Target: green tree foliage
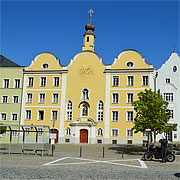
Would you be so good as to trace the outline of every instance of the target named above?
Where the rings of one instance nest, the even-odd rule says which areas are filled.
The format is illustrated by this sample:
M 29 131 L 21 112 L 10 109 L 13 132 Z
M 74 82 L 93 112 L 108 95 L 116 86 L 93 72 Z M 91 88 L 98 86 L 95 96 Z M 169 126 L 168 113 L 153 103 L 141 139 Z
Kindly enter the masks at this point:
M 0 126 L 0 134 L 2 134 L 6 132 L 7 126 Z M 3 125 L 3 123 L 0 123 L 0 125 Z
M 137 112 L 136 116 L 134 120 L 134 127 L 131 129 L 134 129 L 136 133 L 140 131 L 141 132 L 145 132 L 146 129 L 151 129 L 151 137 L 153 132 L 154 136 L 154 143 L 156 140 L 156 136 L 158 133 L 167 132 L 171 132 L 174 127 L 175 129 L 175 126 L 167 126 L 167 123 L 170 117 L 170 111 L 171 110 L 167 109 L 168 103 L 162 99 L 162 96 L 151 90 L 145 89 L 145 91 L 144 92 L 140 92 L 138 95 L 139 100 L 133 102 L 132 105 L 134 106 L 134 110 Z

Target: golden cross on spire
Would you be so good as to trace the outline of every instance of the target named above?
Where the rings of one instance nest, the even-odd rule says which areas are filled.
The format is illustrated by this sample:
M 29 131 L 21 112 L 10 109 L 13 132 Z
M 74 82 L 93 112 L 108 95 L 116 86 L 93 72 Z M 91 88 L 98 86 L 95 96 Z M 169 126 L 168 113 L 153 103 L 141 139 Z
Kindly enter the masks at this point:
M 175 50 L 176 46 L 175 44 L 174 49 L 174 54 L 176 51 Z
M 89 15 L 90 19 L 90 24 L 91 22 L 91 21 L 93 10 L 91 9 L 87 12 L 91 15 Z

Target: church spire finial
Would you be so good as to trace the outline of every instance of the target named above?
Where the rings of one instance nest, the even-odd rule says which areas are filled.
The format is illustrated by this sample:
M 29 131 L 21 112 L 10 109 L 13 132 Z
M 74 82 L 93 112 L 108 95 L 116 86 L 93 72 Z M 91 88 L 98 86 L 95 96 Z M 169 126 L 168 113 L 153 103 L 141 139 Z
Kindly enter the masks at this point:
M 90 19 L 90 24 L 91 22 L 91 21 L 93 10 L 91 9 L 87 12 L 91 15 L 89 15 Z
M 176 44 L 174 47 L 174 51 L 172 52 L 176 53 L 175 48 L 176 48 Z

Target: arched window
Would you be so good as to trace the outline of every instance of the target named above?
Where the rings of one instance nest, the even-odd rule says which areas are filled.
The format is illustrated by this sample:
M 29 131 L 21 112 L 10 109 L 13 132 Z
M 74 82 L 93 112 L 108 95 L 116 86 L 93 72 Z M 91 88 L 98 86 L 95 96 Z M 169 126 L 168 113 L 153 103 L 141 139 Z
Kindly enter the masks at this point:
M 72 105 L 72 101 L 69 100 L 66 105 L 66 120 L 68 121 L 72 121 L 72 112 L 73 108 Z
M 71 136 L 71 129 L 68 127 L 66 127 L 65 130 L 65 135 L 70 136 Z
M 84 103 L 81 105 L 81 116 L 88 116 L 88 108 L 89 108 L 88 104 Z
M 97 105 L 97 121 L 103 121 L 104 119 L 104 105 L 103 101 L 100 100 Z
M 82 90 L 82 98 L 80 99 L 85 100 L 89 100 L 89 90 L 85 88 Z
M 97 131 L 97 136 L 103 136 L 103 129 L 102 128 L 98 128 Z

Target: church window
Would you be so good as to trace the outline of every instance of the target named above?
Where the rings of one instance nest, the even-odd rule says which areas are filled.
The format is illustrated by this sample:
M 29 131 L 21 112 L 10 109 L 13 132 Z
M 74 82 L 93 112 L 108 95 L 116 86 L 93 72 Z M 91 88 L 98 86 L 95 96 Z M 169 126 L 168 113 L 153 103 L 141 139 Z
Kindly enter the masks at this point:
M 173 93 L 163 93 L 163 99 L 168 102 L 173 102 Z
M 81 106 L 81 116 L 88 116 L 88 104 L 87 103 L 83 103 Z
M 102 128 L 98 128 L 97 131 L 97 136 L 103 136 L 103 129 Z
M 98 106 L 97 109 L 98 109 L 97 114 L 97 121 L 103 121 L 104 117 L 104 103 L 100 100 L 97 105 Z
M 65 127 L 65 135 L 67 136 L 71 136 L 71 130 L 68 126 L 66 129 Z
M 73 108 L 72 110 L 73 106 L 72 108 L 72 102 L 69 100 L 66 105 L 66 120 L 68 121 L 72 121 L 72 112 Z
M 89 100 L 89 90 L 85 88 L 82 90 L 82 98 L 80 99 L 85 100 Z
M 89 42 L 89 37 L 87 37 L 87 42 Z

